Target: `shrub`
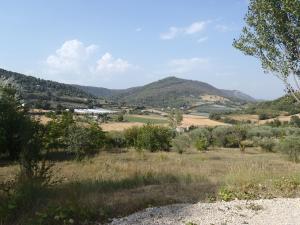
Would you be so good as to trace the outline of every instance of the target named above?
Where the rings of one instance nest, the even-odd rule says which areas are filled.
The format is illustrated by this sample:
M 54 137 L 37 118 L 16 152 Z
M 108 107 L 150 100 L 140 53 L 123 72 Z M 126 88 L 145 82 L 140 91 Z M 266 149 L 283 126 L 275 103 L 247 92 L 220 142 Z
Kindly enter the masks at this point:
M 140 128 L 136 126 L 129 128 L 124 131 L 124 139 L 125 137 L 127 147 L 132 147 L 136 146 L 137 136 L 138 138 L 138 133 L 140 132 Z
M 189 135 L 185 134 L 180 134 L 182 135 L 179 135 L 172 140 L 172 146 L 174 149 L 176 151 L 181 154 L 185 151 L 190 147 L 190 141 L 191 143 Z
M 290 124 L 295 127 L 300 127 L 300 120 L 299 116 L 292 116 L 290 120 Z
M 212 135 L 211 130 L 210 130 L 207 128 L 198 128 L 196 129 L 195 129 L 190 132 L 189 131 L 189 136 L 191 140 L 192 143 L 195 144 L 199 138 L 205 139 L 208 144 L 211 144 L 212 140 Z
M 214 144 L 218 146 L 225 147 L 239 147 L 241 151 L 244 151 L 245 147 L 243 143 L 244 140 L 246 140 L 247 134 L 248 126 L 244 125 L 235 125 L 233 126 L 220 126 L 213 129 L 212 134 Z
M 86 155 L 93 153 L 94 153 L 94 151 L 104 146 L 105 141 L 105 137 L 104 133 L 101 128 L 96 125 L 92 125 L 91 127 L 87 128 L 78 126 L 74 124 L 68 128 L 68 135 L 66 139 L 67 147 L 68 145 L 67 149 L 71 152 L 75 154 L 77 160 L 79 160 Z
M 272 152 L 274 149 L 276 145 L 276 143 L 274 139 L 270 138 L 261 138 L 263 139 L 259 139 L 257 145 L 258 143 L 259 148 L 260 147 L 264 150 L 268 152 Z
M 208 141 L 204 138 L 200 138 L 195 142 L 195 146 L 198 151 L 204 151 L 208 149 L 209 145 Z
M 272 131 L 272 127 L 266 126 L 258 126 L 250 128 L 247 132 L 247 138 L 252 139 L 255 137 L 261 137 L 259 138 L 268 137 L 272 137 L 273 135 Z
M 270 119 L 270 116 L 268 114 L 264 113 L 260 113 L 259 116 L 259 120 L 263 120 Z
M 212 112 L 212 113 L 209 114 L 209 119 L 214 120 L 221 120 L 221 118 L 220 114 Z
M 127 146 L 126 138 L 125 137 L 124 132 L 114 131 L 113 132 L 109 132 L 107 136 L 107 142 L 106 142 L 109 148 L 110 147 L 123 148 Z
M 299 136 L 298 136 L 292 135 L 294 136 L 288 136 L 284 139 L 278 144 L 277 149 L 287 155 L 289 159 L 290 160 L 294 162 L 299 162 L 300 146 L 300 141 Z
M 136 139 L 135 144 L 136 149 L 144 149 L 153 152 L 161 150 L 169 150 L 169 149 L 171 145 L 171 141 L 173 134 L 170 129 L 165 127 L 148 124 L 140 128 Z
M 116 121 L 119 122 L 123 122 L 124 121 L 124 117 L 123 113 L 122 113 L 118 114 L 118 116 L 116 117 Z

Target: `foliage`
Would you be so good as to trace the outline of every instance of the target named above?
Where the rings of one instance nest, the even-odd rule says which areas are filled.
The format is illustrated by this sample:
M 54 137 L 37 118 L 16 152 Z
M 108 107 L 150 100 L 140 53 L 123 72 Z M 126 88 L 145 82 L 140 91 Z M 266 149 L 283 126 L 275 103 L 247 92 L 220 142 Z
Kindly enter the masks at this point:
M 10 159 L 15 160 L 19 160 L 22 158 L 25 163 L 25 159 L 33 157 L 34 154 L 36 157 L 41 149 L 41 139 L 42 129 L 40 125 L 36 122 L 32 121 L 26 113 L 26 109 L 22 106 L 20 102 L 16 97 L 16 91 L 9 87 L 0 88 L 0 147 L 0 154 L 8 155 Z
M 137 139 L 138 137 L 138 133 L 140 132 L 140 128 L 136 126 L 129 128 L 124 131 L 124 136 L 126 141 L 126 145 L 129 147 L 133 147 L 136 146 Z
M 272 152 L 274 149 L 276 145 L 276 141 L 272 138 L 268 138 L 264 137 L 266 138 L 262 138 L 257 141 L 257 145 L 261 147 L 264 150 L 268 152 Z
M 129 147 L 133 147 L 139 150 L 143 149 L 148 150 L 152 152 L 162 150 L 169 150 L 169 149 L 171 145 L 171 141 L 173 137 L 173 133 L 169 128 L 155 125 L 151 124 L 147 124 L 142 127 L 133 127 L 125 130 L 124 132 L 124 136 L 126 141 L 126 145 Z
M 22 88 L 21 95 L 22 99 L 24 99 L 26 104 L 32 107 L 48 109 L 51 108 L 55 109 L 58 104 L 64 108 L 70 108 L 79 107 L 83 105 L 87 107 L 91 104 L 94 106 L 99 106 L 100 100 L 96 98 L 92 95 L 84 91 L 73 85 L 64 84 L 52 81 L 45 80 L 21 74 L 0 69 L 0 79 L 3 79 L 17 86 Z
M 273 136 L 272 129 L 273 131 L 272 127 L 266 126 L 254 126 L 256 127 L 252 127 L 248 130 L 247 134 L 247 138 L 252 139 L 254 137 L 261 137 L 259 138 L 267 137 L 271 137 Z
M 109 149 L 111 147 L 122 148 L 127 147 L 127 140 L 129 140 L 125 138 L 125 134 L 124 132 L 116 131 L 111 131 L 106 135 L 106 139 L 107 139 L 106 143 Z M 130 146 L 129 143 L 128 146 Z M 129 138 L 128 136 L 127 138 Z
M 174 129 L 181 124 L 182 120 L 183 120 L 183 116 L 181 112 L 178 110 L 171 110 L 168 115 L 169 125 Z
M 294 136 L 288 136 L 283 139 L 279 144 L 277 147 L 277 149 L 287 155 L 290 160 L 294 162 L 299 162 L 300 148 L 300 141 L 299 136 L 298 136 L 292 135 Z
M 123 122 L 124 120 L 124 114 L 123 113 L 119 113 L 117 116 L 116 121 L 119 122 Z
M 176 151 L 181 154 L 187 150 L 190 146 L 190 141 L 191 143 L 190 136 L 187 134 L 181 134 L 177 136 L 172 140 L 172 146 L 174 149 Z
M 208 149 L 209 145 L 208 141 L 206 140 L 208 139 L 202 138 L 201 137 L 195 142 L 195 146 L 198 151 L 204 151 Z
M 209 115 L 209 119 L 214 120 L 220 120 L 221 118 L 220 114 L 218 113 L 210 113 Z
M 105 142 L 105 137 L 104 133 L 101 128 L 97 125 L 91 125 L 91 127 L 81 127 L 74 124 L 68 127 L 68 134 L 66 138 L 66 142 L 68 151 L 69 151 L 76 154 L 75 155 L 78 160 L 82 159 L 85 155 L 90 155 L 88 154 L 94 153 L 94 151 L 104 146 Z
M 300 127 L 300 120 L 299 116 L 292 116 L 290 120 L 290 125 L 294 126 L 295 127 Z
M 223 147 L 240 147 L 241 141 L 243 141 L 245 138 L 245 131 L 244 127 L 234 126 L 228 127 L 230 126 L 219 126 L 212 130 L 213 141 L 215 145 Z
M 300 32 L 299 28 L 300 14 L 300 1 L 290 0 L 250 0 L 248 11 L 245 18 L 246 24 L 239 39 L 234 41 L 234 47 L 240 50 L 247 55 L 253 56 L 261 60 L 262 66 L 265 71 L 274 73 L 278 78 L 282 80 L 288 90 L 298 102 L 300 101 L 295 90 L 294 89 L 288 79 L 290 77 L 294 77 L 296 85 L 298 84 L 299 72 L 300 74 L 299 64 L 300 60 L 299 53 L 300 45 L 299 47 Z
M 67 146 L 66 139 L 68 137 L 69 131 L 69 127 L 75 124 L 75 122 L 73 118 L 73 114 L 69 112 L 65 112 L 60 116 L 56 116 L 56 115 L 52 116 L 52 120 L 46 125 L 46 132 L 44 137 L 44 141 L 47 148 L 48 149 L 52 149 L 63 148 Z

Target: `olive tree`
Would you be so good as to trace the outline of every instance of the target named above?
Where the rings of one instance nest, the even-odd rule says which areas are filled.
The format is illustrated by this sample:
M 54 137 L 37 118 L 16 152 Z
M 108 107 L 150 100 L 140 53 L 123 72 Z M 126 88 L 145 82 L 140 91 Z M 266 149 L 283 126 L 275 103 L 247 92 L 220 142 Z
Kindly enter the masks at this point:
M 291 94 L 295 98 L 297 102 L 300 102 L 300 47 L 300 0 L 250 0 L 248 11 L 245 17 L 246 24 L 239 38 L 234 41 L 233 46 L 247 55 L 253 56 L 259 59 L 265 72 L 274 74 L 278 78 L 284 83 L 287 92 Z

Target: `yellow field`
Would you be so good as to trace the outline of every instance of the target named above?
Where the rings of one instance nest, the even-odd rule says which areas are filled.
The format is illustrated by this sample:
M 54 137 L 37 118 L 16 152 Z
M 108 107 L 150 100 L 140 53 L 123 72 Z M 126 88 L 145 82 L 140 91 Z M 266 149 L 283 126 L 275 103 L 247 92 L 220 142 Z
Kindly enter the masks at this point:
M 259 120 L 259 119 L 258 115 L 246 114 L 238 114 L 234 115 L 230 115 L 226 117 L 228 117 L 235 120 L 241 121 L 245 121 L 250 120 L 252 122 L 258 122 Z
M 180 126 L 180 127 L 185 128 L 187 128 L 191 126 L 212 126 L 229 125 L 224 123 L 212 120 L 211 121 L 208 117 L 195 115 L 183 115 L 183 120 L 181 125 Z
M 111 122 L 107 123 L 101 123 L 100 126 L 104 131 L 122 131 L 131 127 L 135 126 L 139 126 L 139 127 L 144 125 L 144 123 L 134 122 Z
M 265 120 L 261 120 L 260 119 L 259 124 L 263 124 L 271 122 L 275 120 L 276 119 L 277 119 L 282 122 L 289 122 L 292 116 L 278 116 L 278 117 L 270 119 Z M 292 115 L 295 116 L 300 116 L 300 114 L 294 114 L 296 115 Z

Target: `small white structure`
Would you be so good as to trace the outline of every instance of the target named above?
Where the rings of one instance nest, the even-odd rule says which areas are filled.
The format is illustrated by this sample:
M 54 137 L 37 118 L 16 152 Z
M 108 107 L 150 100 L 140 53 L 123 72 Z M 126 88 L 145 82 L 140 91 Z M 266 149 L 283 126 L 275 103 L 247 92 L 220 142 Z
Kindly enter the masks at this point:
M 96 108 L 98 109 L 74 109 L 74 113 L 81 114 L 113 114 L 118 112 L 119 111 L 115 111 L 101 108 Z

